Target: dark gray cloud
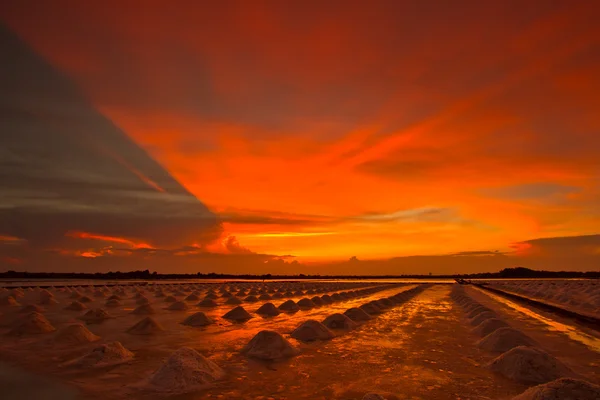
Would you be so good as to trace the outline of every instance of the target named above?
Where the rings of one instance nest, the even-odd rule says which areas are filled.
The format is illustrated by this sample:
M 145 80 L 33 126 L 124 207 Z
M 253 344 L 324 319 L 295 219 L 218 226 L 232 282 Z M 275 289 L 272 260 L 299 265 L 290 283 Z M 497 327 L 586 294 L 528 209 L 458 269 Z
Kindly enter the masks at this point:
M 0 52 L 9 62 L 0 63 L 0 183 L 0 234 L 23 238 L 30 250 L 51 247 L 71 247 L 74 239 L 66 236 L 69 232 L 78 231 L 117 237 L 123 237 L 160 246 L 179 246 L 183 243 L 207 243 L 219 237 L 222 231 L 219 218 L 188 191 L 121 130 L 92 106 L 73 83 L 30 49 L 4 26 L 0 26 Z

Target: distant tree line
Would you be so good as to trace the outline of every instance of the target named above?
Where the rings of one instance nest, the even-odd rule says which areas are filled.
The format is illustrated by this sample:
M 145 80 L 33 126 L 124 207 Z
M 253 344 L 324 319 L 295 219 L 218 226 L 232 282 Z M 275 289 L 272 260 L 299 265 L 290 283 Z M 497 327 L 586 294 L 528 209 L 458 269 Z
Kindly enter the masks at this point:
M 176 274 L 160 274 L 146 270 L 141 270 L 126 272 L 121 271 L 101 273 L 65 273 L 43 272 L 26 272 L 8 271 L 0 274 L 0 279 L 46 279 L 59 280 L 63 279 L 106 280 L 153 280 L 198 279 L 258 279 L 267 280 L 290 279 L 430 279 L 434 278 L 447 279 L 453 279 L 457 278 L 468 279 L 528 278 L 600 278 L 600 271 L 579 272 L 575 271 L 538 271 L 520 267 L 507 268 L 495 273 L 460 274 L 450 275 L 422 275 L 416 274 L 394 275 L 309 275 L 302 274 L 294 275 L 280 275 L 266 274 L 262 275 L 244 274 L 220 274 L 216 273 Z

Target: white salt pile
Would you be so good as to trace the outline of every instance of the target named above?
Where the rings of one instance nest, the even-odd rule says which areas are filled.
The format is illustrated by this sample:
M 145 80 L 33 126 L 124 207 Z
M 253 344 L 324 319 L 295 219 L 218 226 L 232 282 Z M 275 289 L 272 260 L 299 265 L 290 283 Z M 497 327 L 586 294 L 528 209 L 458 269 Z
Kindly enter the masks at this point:
M 181 301 L 179 301 L 172 303 L 168 308 L 167 306 L 167 310 L 174 311 L 183 311 L 188 309 L 189 308 L 187 304 L 185 302 Z
M 40 307 L 37 305 L 25 305 L 27 306 L 23 306 L 19 311 L 19 313 L 26 314 L 28 314 L 34 312 L 41 313 L 44 311 L 42 307 Z
M 276 332 L 267 330 L 260 331 L 242 350 L 242 353 L 250 357 L 266 360 L 272 360 L 291 357 L 298 354 L 300 352 L 286 340 L 283 336 Z
M 155 311 L 153 307 L 149 304 L 145 304 L 138 307 L 134 310 L 133 309 L 132 314 L 141 315 L 146 315 L 155 314 Z
M 192 294 L 188 295 L 185 299 L 185 301 L 198 301 L 199 299 L 199 297 L 195 294 Z
M 64 364 L 66 366 L 73 365 L 84 368 L 105 367 L 126 363 L 133 359 L 134 354 L 123 346 L 120 342 L 111 342 L 113 343 L 104 344 L 95 348 L 89 353 L 79 358 Z
M 520 346 L 533 346 L 534 341 L 521 332 L 509 327 L 504 327 L 498 329 L 481 339 L 477 344 L 481 348 L 493 352 L 505 352 L 513 348 Z
M 369 320 L 373 318 L 367 313 L 363 310 L 359 308 L 350 308 L 343 313 L 352 320 L 356 322 L 361 322 Z
M 76 311 L 82 311 L 88 308 L 87 307 L 85 304 L 84 304 L 78 301 L 73 301 L 70 305 L 64 308 L 65 310 Z
M 494 312 L 488 311 L 484 311 L 475 316 L 470 322 L 472 326 L 477 326 L 479 325 L 487 319 L 495 318 L 499 317 Z
M 95 335 L 86 328 L 86 327 L 81 324 L 72 324 L 74 325 L 69 325 L 58 331 L 53 340 L 57 343 L 67 345 L 76 345 L 94 342 L 95 341 L 100 340 L 100 337 Z
M 85 321 L 89 323 L 98 323 L 103 321 L 107 319 L 114 318 L 103 309 L 102 308 L 98 308 L 96 309 L 92 309 L 87 312 L 83 315 L 77 318 L 84 321 Z
M 298 327 L 291 333 L 291 337 L 301 341 L 306 342 L 318 340 L 325 340 L 333 338 L 334 334 L 325 326 L 321 323 L 315 320 L 307 320 Z
M 0 299 L 0 306 L 18 306 L 20 305 L 13 296 L 9 295 L 10 296 L 5 296 Z
M 224 303 L 227 304 L 234 305 L 241 304 L 242 302 L 239 298 L 235 297 L 231 297 Z
M 197 306 L 202 307 L 217 307 L 218 305 L 214 300 L 209 298 L 205 298 L 205 299 L 198 303 Z
M 298 301 L 297 305 L 302 309 L 310 309 L 314 307 L 315 307 L 315 305 L 310 299 L 306 298 L 302 298 L 302 299 Z
M 223 316 L 223 318 L 234 321 L 238 321 L 239 322 L 248 320 L 252 318 L 252 316 L 241 306 L 239 306 L 231 310 Z
M 214 322 L 209 318 L 202 312 L 198 312 L 188 317 L 183 321 L 182 320 L 181 324 L 189 326 L 196 327 L 205 326 L 210 324 Z
M 199 390 L 219 379 L 223 378 L 225 374 L 223 370 L 215 363 L 203 356 L 195 350 L 187 347 L 183 347 L 171 355 L 166 361 L 149 379 L 148 384 L 149 388 L 159 391 L 164 391 L 174 393 L 185 393 Z
M 256 312 L 257 314 L 265 316 L 276 316 L 280 314 L 280 311 L 276 308 L 274 304 L 270 303 L 264 303 Z
M 536 384 L 545 383 L 563 377 L 572 375 L 570 369 L 558 360 L 547 353 L 537 348 L 531 347 L 520 346 L 514 348 L 499 356 L 488 365 L 490 369 L 510 379 L 527 384 Z
M 562 378 L 544 384 L 532 387 L 523 393 L 513 398 L 513 400 L 573 400 L 600 399 L 600 386 L 592 383 L 581 380 L 568 378 Z
M 146 317 L 137 323 L 126 331 L 131 334 L 142 335 L 147 335 L 152 334 L 158 332 L 164 331 L 164 328 L 155 320 L 151 317 Z
M 491 318 L 484 321 L 474 329 L 474 332 L 483 337 L 488 335 L 496 330 L 504 327 L 508 327 L 508 324 L 501 320 L 496 318 Z
M 299 311 L 300 308 L 299 307 L 293 300 L 287 300 L 287 301 L 281 304 L 278 308 L 283 311 L 286 312 L 294 312 Z
M 106 301 L 105 306 L 108 307 L 113 308 L 121 306 L 121 302 L 119 300 L 115 299 L 111 299 Z
M 386 400 L 385 398 L 378 394 L 374 393 L 368 393 L 363 396 L 362 400 Z
M 323 325 L 330 329 L 344 329 L 348 330 L 356 328 L 359 325 L 347 316 L 340 313 L 336 313 L 329 316 L 323 321 Z
M 17 322 L 16 326 L 10 330 L 9 335 L 18 336 L 29 334 L 40 334 L 52 332 L 56 330 L 52 325 L 41 313 L 33 312 Z

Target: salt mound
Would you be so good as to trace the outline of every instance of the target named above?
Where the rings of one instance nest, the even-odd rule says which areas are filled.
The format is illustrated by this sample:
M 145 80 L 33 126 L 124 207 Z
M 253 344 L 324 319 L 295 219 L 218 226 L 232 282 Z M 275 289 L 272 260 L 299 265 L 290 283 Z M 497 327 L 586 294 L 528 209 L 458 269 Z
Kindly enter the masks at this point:
M 142 335 L 147 335 L 162 331 L 164 331 L 163 327 L 151 317 L 146 317 L 137 323 L 126 331 L 131 334 Z
M 109 299 L 111 300 L 107 300 L 105 304 L 106 307 L 112 307 L 110 308 L 118 307 L 122 304 L 121 303 L 119 300 L 115 299 Z
M 107 313 L 104 309 L 101 308 L 95 309 L 90 310 L 83 315 L 77 318 L 87 322 L 94 323 L 101 322 L 105 320 L 113 317 Z
M 77 345 L 86 343 L 90 343 L 96 341 L 100 339 L 100 337 L 95 335 L 91 332 L 84 326 L 81 324 L 75 324 L 73 325 L 69 325 L 57 332 L 56 336 L 54 337 L 54 341 L 61 344 Z
M 311 301 L 317 306 L 322 306 L 324 304 L 322 299 L 318 296 L 314 296 L 316 297 L 311 298 Z
M 0 299 L 0 305 L 5 306 L 18 306 L 19 304 L 14 297 L 9 295 L 10 296 L 6 296 Z
M 150 302 L 148 298 L 144 296 L 142 296 L 136 299 L 136 304 L 138 305 L 149 304 Z
M 44 305 L 55 305 L 59 303 L 54 297 L 44 297 L 40 300 L 39 304 Z
M 164 298 L 164 302 L 170 302 L 168 303 L 176 302 L 177 300 L 176 298 L 172 296 L 169 296 Z
M 259 300 L 270 300 L 272 299 L 270 295 L 266 294 L 263 294 L 258 297 Z
M 488 335 L 498 329 L 505 327 L 510 327 L 505 322 L 496 318 L 491 318 L 486 320 L 476 327 L 473 331 L 483 337 Z
M 372 319 L 372 317 L 367 313 L 363 310 L 359 308 L 350 308 L 343 313 L 352 320 L 356 322 L 360 322 L 365 321 Z
M 368 393 L 363 396 L 362 400 L 386 400 L 385 398 L 378 394 L 374 393 Z
M 291 337 L 292 337 L 298 340 L 306 342 L 318 340 L 325 340 L 333 338 L 334 334 L 325 326 L 321 323 L 315 320 L 307 320 L 297 328 L 291 333 Z
M 473 318 L 470 322 L 472 326 L 477 326 L 481 324 L 483 322 L 488 319 L 494 318 L 498 318 L 496 313 L 490 311 L 486 311 L 479 314 Z
M 198 301 L 199 299 L 199 297 L 195 294 L 192 294 L 188 295 L 185 299 L 185 301 Z
M 366 313 L 370 315 L 374 315 L 381 314 L 381 309 L 378 308 L 378 307 L 371 303 L 367 303 L 360 306 L 358 307 Z
M 227 304 L 234 305 L 241 304 L 242 302 L 239 298 L 235 297 L 231 297 L 224 303 Z
M 310 309 L 314 307 L 315 307 L 315 305 L 310 299 L 306 298 L 301 298 L 303 299 L 299 300 L 297 304 L 300 308 L 305 309 Z
M 477 343 L 480 348 L 494 352 L 505 352 L 513 348 L 520 346 L 533 346 L 533 340 L 521 332 L 509 327 L 504 327 L 498 329 L 486 336 Z
M 133 309 L 132 314 L 141 315 L 146 315 L 155 314 L 155 311 L 153 307 L 149 304 L 145 304 L 138 307 L 134 310 Z
M 86 296 L 81 296 L 83 297 L 79 297 L 78 301 L 81 303 L 88 303 L 93 301 L 92 299 Z
M 77 311 L 81 311 L 87 309 L 87 306 L 86 306 L 82 303 L 78 301 L 73 301 L 70 305 L 64 308 L 66 310 Z
M 188 305 L 182 301 L 178 301 L 173 303 L 168 307 L 167 306 L 167 310 L 176 311 L 181 311 L 186 310 L 188 309 Z
M 300 352 L 288 342 L 283 336 L 276 332 L 267 330 L 262 330 L 242 349 L 242 353 L 250 357 L 266 360 L 273 360 L 283 358 L 291 357 L 298 354 Z
M 490 369 L 510 379 L 527 384 L 537 384 L 544 383 L 573 374 L 568 367 L 567 367 L 558 360 L 540 349 L 532 347 L 519 346 L 514 348 L 499 356 L 488 365 Z
M 34 312 L 41 313 L 44 311 L 43 308 L 40 307 L 36 305 L 25 305 L 27 306 L 23 306 L 19 311 L 19 313 L 28 314 Z
M 198 306 L 203 307 L 215 307 L 219 305 L 212 299 L 206 298 L 196 305 Z
M 299 311 L 299 306 L 292 300 L 287 300 L 287 301 L 281 304 L 278 308 L 283 311 L 286 312 L 294 312 Z
M 106 367 L 125 363 L 133 359 L 134 355 L 131 351 L 127 350 L 120 342 L 111 342 L 113 343 L 104 344 L 94 349 L 89 353 L 77 359 L 67 363 L 64 365 L 76 365 L 83 368 Z
M 513 400 L 569 400 L 600 399 L 600 386 L 582 380 L 567 378 L 561 378 L 548 383 L 536 386 L 529 389 L 523 393 L 513 398 Z
M 356 328 L 358 325 L 351 319 L 347 316 L 340 313 L 336 313 L 329 316 L 323 321 L 323 326 L 324 324 L 327 328 L 334 329 L 348 329 L 348 330 Z
M 280 311 L 276 308 L 274 304 L 270 303 L 265 303 L 255 312 L 258 314 L 268 316 L 276 316 L 280 314 Z
M 244 301 L 249 302 L 257 302 L 258 300 L 258 298 L 257 297 L 253 295 L 251 295 L 247 296 L 244 300 Z
M 225 373 L 218 365 L 203 356 L 195 350 L 187 347 L 183 347 L 171 355 L 167 360 L 149 379 L 149 384 L 156 390 L 182 393 L 194 391 L 201 389 L 213 382 L 224 377 Z
M 197 327 L 200 326 L 205 326 L 210 324 L 214 322 L 209 318 L 202 312 L 198 312 L 188 317 L 183 321 L 182 320 L 181 324 L 189 326 Z
M 235 321 L 245 321 L 250 319 L 253 317 L 241 306 L 239 306 L 231 310 L 223 316 L 223 318 Z
M 11 335 L 20 336 L 26 334 L 39 334 L 52 332 L 56 330 L 46 318 L 42 314 L 34 312 L 23 318 L 14 328 L 10 330 L 9 334 Z

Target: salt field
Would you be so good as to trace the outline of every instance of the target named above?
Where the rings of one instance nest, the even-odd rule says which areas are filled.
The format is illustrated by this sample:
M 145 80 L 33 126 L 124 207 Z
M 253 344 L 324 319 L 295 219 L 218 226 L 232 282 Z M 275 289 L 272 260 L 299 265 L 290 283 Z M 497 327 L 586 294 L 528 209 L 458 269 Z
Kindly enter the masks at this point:
M 63 287 L 1 289 L 0 327 L 3 338 L 0 347 L 3 387 L 13 387 L 20 398 L 246 399 L 544 399 L 549 398 L 598 399 L 600 391 L 600 332 L 559 316 L 526 307 L 471 285 L 356 281 L 348 282 L 291 282 L 150 283 L 109 286 L 68 285 Z M 577 299 L 584 295 L 594 298 L 598 287 L 595 281 L 560 281 L 545 283 L 560 288 L 564 297 L 567 285 L 577 285 Z M 520 286 L 513 282 L 498 282 L 493 285 L 504 288 Z M 47 384 L 43 395 L 26 393 Z M 18 384 L 15 374 L 37 384 Z M 546 397 L 545 393 L 564 393 L 559 397 Z M 538 282 L 523 282 L 523 287 L 536 286 Z M 3 385 L 9 378 L 14 386 Z

